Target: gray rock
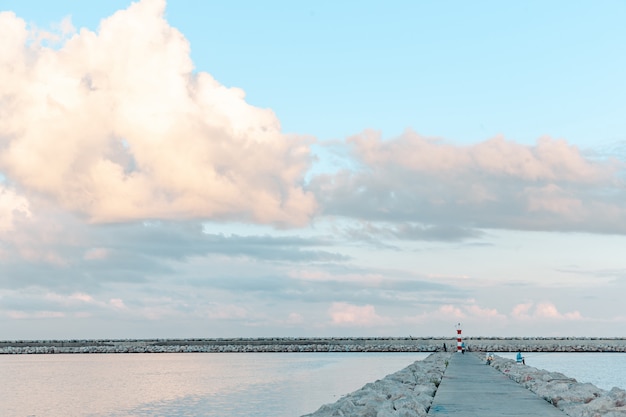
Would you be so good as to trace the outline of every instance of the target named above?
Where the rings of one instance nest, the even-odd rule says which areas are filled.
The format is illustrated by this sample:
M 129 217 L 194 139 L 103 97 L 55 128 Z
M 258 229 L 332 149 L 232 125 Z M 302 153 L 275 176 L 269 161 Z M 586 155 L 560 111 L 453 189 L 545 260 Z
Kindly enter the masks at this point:
M 441 381 L 450 353 L 434 353 L 421 361 L 417 361 L 405 368 L 380 380 L 371 383 L 331 404 L 324 405 L 317 411 L 302 417 L 331 417 L 335 416 L 374 417 L 419 417 L 426 416 L 437 387 Z
M 603 390 L 590 383 L 579 383 L 576 379 L 568 377 L 558 372 L 552 372 L 516 363 L 514 360 L 506 359 L 496 356 L 491 365 L 557 407 L 571 417 L 626 417 L 626 391 L 615 387 L 610 391 Z

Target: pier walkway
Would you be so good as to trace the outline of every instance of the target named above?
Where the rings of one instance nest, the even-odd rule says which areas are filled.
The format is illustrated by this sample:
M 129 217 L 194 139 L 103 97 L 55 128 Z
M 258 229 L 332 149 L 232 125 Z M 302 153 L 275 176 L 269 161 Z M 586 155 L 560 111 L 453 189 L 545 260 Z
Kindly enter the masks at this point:
M 549 417 L 566 416 L 566 414 L 532 392 L 515 382 L 499 371 L 485 364 L 481 357 L 471 353 L 453 353 L 428 413 L 429 416 L 491 417 L 500 416 L 512 416 L 521 417 L 526 416 Z

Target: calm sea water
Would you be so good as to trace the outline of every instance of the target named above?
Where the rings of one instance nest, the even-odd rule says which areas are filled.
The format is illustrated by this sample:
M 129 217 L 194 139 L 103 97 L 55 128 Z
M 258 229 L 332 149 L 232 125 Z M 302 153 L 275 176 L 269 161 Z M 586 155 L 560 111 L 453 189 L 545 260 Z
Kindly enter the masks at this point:
M 334 402 L 342 396 L 428 356 L 424 353 L 317 353 L 195 354 L 170 354 L 0 355 L 0 417 L 71 417 L 75 416 L 110 417 L 142 416 L 275 417 L 292 417 L 316 411 L 322 404 Z M 598 353 L 527 353 L 526 364 L 539 368 L 561 372 L 582 382 L 590 382 L 606 390 L 616 386 L 626 389 L 626 354 Z M 512 359 L 515 354 L 500 354 Z
M 342 396 L 428 356 L 424 353 L 242 353 L 198 354 L 171 354 L 0 355 L 0 417 L 75 417 L 175 416 L 240 417 L 256 416 L 291 417 L 313 412 L 323 404 L 334 402 Z
M 602 389 L 609 390 L 615 387 L 626 389 L 626 353 L 537 353 L 529 352 L 524 354 L 526 364 L 533 367 L 562 373 L 569 377 L 575 378 L 579 382 L 586 382 L 591 383 Z M 510 359 L 515 359 L 516 353 L 498 353 L 498 355 Z

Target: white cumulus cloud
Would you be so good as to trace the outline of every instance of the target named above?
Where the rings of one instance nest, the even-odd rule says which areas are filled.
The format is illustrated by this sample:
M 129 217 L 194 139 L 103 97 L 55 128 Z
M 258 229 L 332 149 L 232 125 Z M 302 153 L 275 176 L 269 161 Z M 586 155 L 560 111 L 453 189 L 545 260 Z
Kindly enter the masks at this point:
M 538 139 L 535 145 L 522 145 L 499 136 L 476 144 L 463 146 L 425 137 L 410 130 L 395 138 L 383 139 L 378 132 L 367 131 L 348 139 L 357 168 L 317 176 L 312 180 L 311 189 L 315 191 L 325 214 L 381 222 L 397 222 L 414 231 L 414 238 L 472 237 L 471 228 L 489 228 L 523 230 L 579 231 L 599 233 L 626 233 L 626 217 L 623 173 L 624 165 L 615 159 L 588 158 L 581 150 L 565 141 L 546 137 Z M 385 232 L 383 226 L 376 234 L 398 234 L 393 228 Z M 452 235 L 442 233 L 441 227 L 455 231 Z
M 3 40 L 0 57 L 0 172 L 27 192 L 45 196 L 65 208 L 85 215 L 95 222 L 125 221 L 146 218 L 195 218 L 232 219 L 284 225 L 303 225 L 316 211 L 315 198 L 301 187 L 304 175 L 310 164 L 309 139 L 284 135 L 273 111 L 248 105 L 243 90 L 223 86 L 207 73 L 194 71 L 188 40 L 164 19 L 165 2 L 161 0 L 142 0 L 102 21 L 97 33 L 82 28 L 77 33 L 66 19 L 61 26 L 57 37 L 38 31 L 36 35 L 23 20 L 8 12 L 0 13 L 0 36 Z M 58 42 L 49 47 L 46 39 Z
M 342 302 L 334 302 L 328 312 L 331 318 L 333 325 L 342 326 L 354 326 L 373 327 L 382 325 L 389 322 L 389 320 L 378 315 L 373 305 L 366 305 L 360 306 Z

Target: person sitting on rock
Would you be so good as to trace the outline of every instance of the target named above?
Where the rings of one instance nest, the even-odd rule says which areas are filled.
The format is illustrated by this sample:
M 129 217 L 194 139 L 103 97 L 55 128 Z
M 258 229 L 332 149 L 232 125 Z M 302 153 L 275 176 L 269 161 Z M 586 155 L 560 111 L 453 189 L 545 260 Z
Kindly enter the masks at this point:
M 517 363 L 525 364 L 525 358 L 522 356 L 521 351 L 518 351 L 516 358 Z

